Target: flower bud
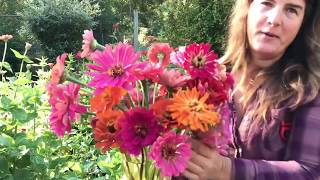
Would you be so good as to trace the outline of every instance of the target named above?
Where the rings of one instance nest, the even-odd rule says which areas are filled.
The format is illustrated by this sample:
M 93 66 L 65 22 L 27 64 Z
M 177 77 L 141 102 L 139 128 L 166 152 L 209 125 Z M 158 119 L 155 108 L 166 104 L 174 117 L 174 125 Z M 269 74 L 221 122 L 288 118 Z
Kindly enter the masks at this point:
M 25 48 L 26 50 L 30 50 L 32 46 L 33 45 L 27 42 L 26 43 Z

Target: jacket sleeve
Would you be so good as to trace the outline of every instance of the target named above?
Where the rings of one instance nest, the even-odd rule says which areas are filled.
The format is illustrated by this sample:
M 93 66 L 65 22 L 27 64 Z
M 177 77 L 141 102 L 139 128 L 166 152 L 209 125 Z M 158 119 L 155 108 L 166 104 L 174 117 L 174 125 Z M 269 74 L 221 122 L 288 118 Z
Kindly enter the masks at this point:
M 285 156 L 284 161 L 249 160 L 247 159 L 233 159 L 232 166 L 232 179 L 235 180 L 320 180 L 320 98 L 318 98 L 313 102 L 305 105 L 296 110 L 294 114 L 295 119 L 293 125 Z

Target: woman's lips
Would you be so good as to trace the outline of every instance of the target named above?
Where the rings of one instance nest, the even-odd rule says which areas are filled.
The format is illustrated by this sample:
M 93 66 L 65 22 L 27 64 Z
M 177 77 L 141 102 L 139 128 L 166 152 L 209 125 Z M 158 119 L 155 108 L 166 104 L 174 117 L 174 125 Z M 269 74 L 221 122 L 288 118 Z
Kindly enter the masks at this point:
M 259 33 L 267 36 L 267 37 L 276 38 L 281 38 L 279 36 L 273 33 L 269 32 L 261 32 Z

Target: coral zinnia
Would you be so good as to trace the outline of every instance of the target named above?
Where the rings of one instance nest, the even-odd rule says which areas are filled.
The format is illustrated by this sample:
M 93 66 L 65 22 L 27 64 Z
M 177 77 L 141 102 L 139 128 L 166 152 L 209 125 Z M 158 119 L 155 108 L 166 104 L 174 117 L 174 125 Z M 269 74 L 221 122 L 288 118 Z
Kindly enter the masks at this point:
M 214 53 L 215 52 L 210 50 L 211 46 L 211 45 L 207 43 L 205 44 L 203 43 L 199 44 L 193 43 L 193 44 L 187 46 L 184 53 L 185 62 L 183 64 L 184 68 L 188 71 L 192 78 L 199 77 L 205 77 L 213 75 L 216 71 L 216 67 L 218 55 Z
M 96 148 L 101 148 L 104 153 L 112 148 L 117 147 L 119 146 L 116 137 L 117 129 L 118 131 L 117 122 L 118 118 L 123 114 L 121 111 L 117 110 L 113 111 L 109 110 L 110 111 L 105 111 L 101 113 L 97 114 L 98 121 L 96 123 L 94 128 L 93 129 L 94 135 L 94 139 L 96 143 Z
M 82 49 L 83 51 L 81 53 L 81 58 L 89 57 L 93 52 L 93 50 L 91 49 L 93 42 L 94 44 L 95 39 L 93 35 L 93 31 L 91 30 L 85 30 L 83 35 L 82 35 L 83 37 L 83 39 L 82 43 L 83 41 Z
M 92 87 L 96 87 L 95 94 L 99 94 L 106 86 L 118 86 L 128 90 L 132 89 L 135 81 L 139 79 L 134 72 L 144 69 L 146 63 L 138 63 L 139 57 L 140 59 L 140 54 L 134 52 L 134 48 L 130 45 L 121 43 L 118 43 L 113 50 L 111 46 L 107 45 L 103 52 L 97 50 L 89 57 L 96 63 L 86 65 L 91 69 L 95 71 L 86 73 L 94 78 L 90 81 L 88 85 Z
M 108 109 L 112 109 L 113 106 L 119 103 L 123 97 L 127 92 L 127 91 L 120 87 L 115 87 L 109 86 L 105 88 L 105 89 L 102 93 L 97 95 L 90 99 L 90 103 L 92 111 L 95 112 L 100 112 L 104 111 Z
M 118 135 L 120 142 L 120 148 L 135 156 L 139 155 L 143 147 L 150 145 L 156 140 L 160 132 L 161 128 L 156 119 L 152 111 L 142 108 L 134 108 L 124 114 L 124 116 L 118 120 L 118 124 L 120 129 Z
M 152 146 L 149 154 L 149 158 L 155 161 L 155 164 L 157 168 L 161 169 L 161 176 L 177 176 L 186 169 L 187 165 L 187 161 L 191 158 L 192 153 L 191 148 L 191 144 L 187 142 L 188 136 L 184 135 L 179 135 L 171 131 L 157 138 L 156 142 Z
M 170 62 L 170 54 L 173 50 L 168 43 L 154 43 L 150 48 L 148 51 L 147 55 L 149 60 L 150 61 L 155 64 L 160 64 L 161 67 L 163 67 L 167 66 Z
M 212 125 L 216 125 L 219 121 L 219 117 L 218 113 L 213 111 L 215 107 L 211 104 L 205 104 L 210 94 L 206 93 L 200 98 L 200 93 L 194 88 L 191 90 L 180 90 L 174 95 L 173 99 L 173 104 L 168 107 L 171 114 L 172 118 L 178 121 L 178 123 L 185 125 L 183 126 L 188 126 L 192 130 L 197 130 L 206 131 L 208 130 L 208 126 Z
M 58 84 L 61 83 L 63 75 L 64 75 L 64 70 L 65 60 L 68 55 L 69 54 L 65 53 L 61 55 L 56 58 L 56 64 L 52 67 L 51 74 L 51 78 L 50 82 L 54 84 Z
M 63 137 L 65 132 L 70 132 L 71 130 L 71 123 L 76 120 L 80 118 L 80 114 L 86 113 L 86 107 L 82 105 L 78 104 L 80 86 L 77 84 L 71 83 L 67 85 L 58 84 L 60 85 L 55 85 L 51 86 L 51 92 L 49 102 L 52 107 L 50 118 L 50 126 L 56 135 Z

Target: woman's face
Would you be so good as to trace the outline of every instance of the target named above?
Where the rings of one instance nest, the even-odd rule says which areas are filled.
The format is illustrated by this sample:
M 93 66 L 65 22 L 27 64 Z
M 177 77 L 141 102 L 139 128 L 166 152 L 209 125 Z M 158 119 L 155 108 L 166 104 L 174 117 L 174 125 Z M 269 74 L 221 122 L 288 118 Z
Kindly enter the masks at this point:
M 247 34 L 250 48 L 254 63 L 260 67 L 267 67 L 271 65 L 279 59 L 284 53 L 287 48 L 292 42 L 295 38 L 298 33 L 304 18 L 306 4 L 305 0 L 253 0 L 251 4 L 250 4 L 247 21 Z

